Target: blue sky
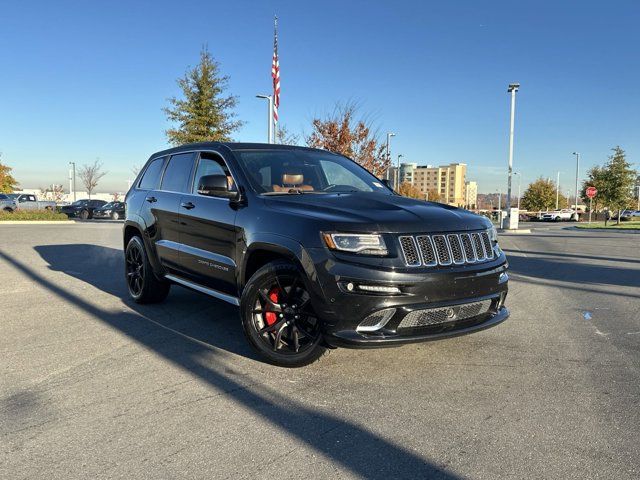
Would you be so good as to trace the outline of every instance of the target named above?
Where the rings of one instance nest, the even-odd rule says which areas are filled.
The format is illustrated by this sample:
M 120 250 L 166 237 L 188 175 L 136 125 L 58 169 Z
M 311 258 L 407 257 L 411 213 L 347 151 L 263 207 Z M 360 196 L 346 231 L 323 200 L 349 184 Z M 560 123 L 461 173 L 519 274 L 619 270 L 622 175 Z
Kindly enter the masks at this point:
M 269 93 L 273 13 L 280 17 L 280 54 L 282 74 L 281 120 L 292 132 L 308 132 L 312 117 L 330 112 L 337 101 L 356 101 L 381 132 L 396 131 L 392 151 L 420 164 L 468 163 L 468 178 L 478 180 L 481 193 L 505 188 L 508 141 L 509 97 L 505 89 L 511 81 L 523 84 L 517 98 L 514 170 L 523 172 L 523 184 L 539 176 L 552 177 L 560 169 L 562 190 L 574 189 L 575 162 L 571 152 L 581 151 L 584 167 L 605 161 L 611 147 L 620 144 L 640 168 L 640 4 L 636 1 L 434 2 L 428 1 L 220 2 L 216 1 L 154 2 L 4 2 L 0 42 L 0 152 L 26 189 L 53 183 L 67 184 L 68 162 L 87 163 L 99 157 L 109 172 L 97 190 L 124 191 L 131 167 L 167 145 L 164 132 L 168 125 L 161 110 L 168 97 L 179 94 L 175 80 L 198 61 L 199 50 L 205 42 L 230 79 L 230 91 L 239 97 L 238 116 L 247 123 L 237 135 L 240 141 L 262 141 L 266 137 L 265 102 L 254 98 L 256 93 Z

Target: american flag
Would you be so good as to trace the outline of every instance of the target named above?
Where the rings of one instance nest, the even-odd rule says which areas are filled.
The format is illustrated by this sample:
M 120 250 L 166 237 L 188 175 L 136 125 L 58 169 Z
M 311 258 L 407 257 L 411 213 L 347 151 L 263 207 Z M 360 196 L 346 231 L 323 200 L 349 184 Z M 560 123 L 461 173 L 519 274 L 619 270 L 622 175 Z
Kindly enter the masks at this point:
M 278 119 L 278 110 L 280 103 L 280 71 L 278 53 L 277 24 L 277 17 L 275 17 L 274 24 L 274 46 L 271 75 L 273 80 L 273 120 L 277 125 Z

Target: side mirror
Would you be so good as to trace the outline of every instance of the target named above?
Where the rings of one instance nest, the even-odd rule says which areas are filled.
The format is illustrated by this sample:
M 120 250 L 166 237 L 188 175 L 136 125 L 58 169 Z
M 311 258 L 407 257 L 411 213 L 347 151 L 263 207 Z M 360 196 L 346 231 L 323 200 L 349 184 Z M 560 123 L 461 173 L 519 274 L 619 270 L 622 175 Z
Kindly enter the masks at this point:
M 211 175 L 201 176 L 198 182 L 197 193 L 206 196 L 226 198 L 232 199 L 237 197 L 237 192 L 229 190 L 227 176 L 220 174 L 215 174 Z

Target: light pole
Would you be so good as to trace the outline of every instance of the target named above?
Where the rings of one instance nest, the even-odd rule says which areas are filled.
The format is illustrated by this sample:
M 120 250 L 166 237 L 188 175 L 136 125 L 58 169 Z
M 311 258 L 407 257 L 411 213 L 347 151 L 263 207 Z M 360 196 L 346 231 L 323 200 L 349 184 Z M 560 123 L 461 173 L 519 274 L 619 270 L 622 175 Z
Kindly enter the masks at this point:
M 517 175 L 518 177 L 518 190 L 517 203 L 518 215 L 520 212 L 520 207 L 521 187 L 521 180 L 522 176 L 520 172 L 514 172 L 513 175 Z
M 575 212 L 577 215 L 578 207 L 578 197 L 579 193 L 578 191 L 579 171 L 579 167 L 580 153 L 578 152 L 572 152 L 574 153 L 572 154 L 576 156 L 576 171 L 575 192 Z
M 502 218 L 501 199 L 501 191 L 499 190 L 497 191 L 498 195 L 498 220 L 499 228 L 502 228 Z
M 510 124 L 509 147 L 508 179 L 507 196 L 506 201 L 507 215 L 510 216 L 511 200 L 512 180 L 513 158 L 514 127 L 515 115 L 515 103 L 516 93 L 520 87 L 520 83 L 513 83 L 508 85 L 508 91 L 511 95 L 511 105 Z
M 404 156 L 401 154 L 400 153 L 397 157 L 397 163 L 396 178 L 394 183 L 396 184 L 396 192 L 399 188 L 400 184 L 400 159 Z
M 72 166 L 72 176 L 70 179 L 70 189 L 72 190 L 73 194 L 73 200 L 75 203 L 76 199 L 76 166 L 75 162 L 69 162 L 69 165 Z
M 640 211 L 640 185 L 636 185 L 637 191 L 637 198 L 638 202 L 637 205 L 637 210 Z
M 391 161 L 390 144 L 390 139 L 396 135 L 397 134 L 389 132 L 387 133 L 386 146 L 386 156 L 388 164 L 387 175 L 387 180 L 389 180 L 389 173 Z M 400 172 L 396 172 L 396 177 L 399 173 Z M 395 181 L 394 179 L 394 183 L 395 185 Z
M 268 100 L 268 142 L 266 142 L 270 144 L 275 142 L 273 131 L 273 97 L 270 95 L 256 95 L 256 98 L 259 98 Z
M 559 182 L 560 176 L 561 171 L 558 171 L 557 174 L 556 193 L 556 205 L 555 209 L 558 210 L 559 208 L 559 190 L 560 186 Z

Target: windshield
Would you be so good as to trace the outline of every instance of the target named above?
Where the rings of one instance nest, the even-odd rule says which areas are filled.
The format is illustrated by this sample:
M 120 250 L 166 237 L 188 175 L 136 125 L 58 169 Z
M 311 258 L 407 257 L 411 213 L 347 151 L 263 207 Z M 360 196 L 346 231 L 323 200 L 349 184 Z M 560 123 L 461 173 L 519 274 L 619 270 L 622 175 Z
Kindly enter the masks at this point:
M 7 194 L 7 197 L 10 199 L 14 200 L 20 195 L 16 194 Z
M 113 208 L 117 205 L 113 202 L 110 202 L 105 204 L 99 208 Z
M 6 200 L 10 198 L 6 195 L 2 194 L 0 194 L 0 200 Z
M 383 185 L 381 181 L 351 160 L 341 156 L 326 152 L 299 150 L 241 150 L 235 152 L 238 157 L 252 188 L 258 193 L 267 195 L 311 193 L 360 192 L 379 192 L 391 195 L 391 191 Z

